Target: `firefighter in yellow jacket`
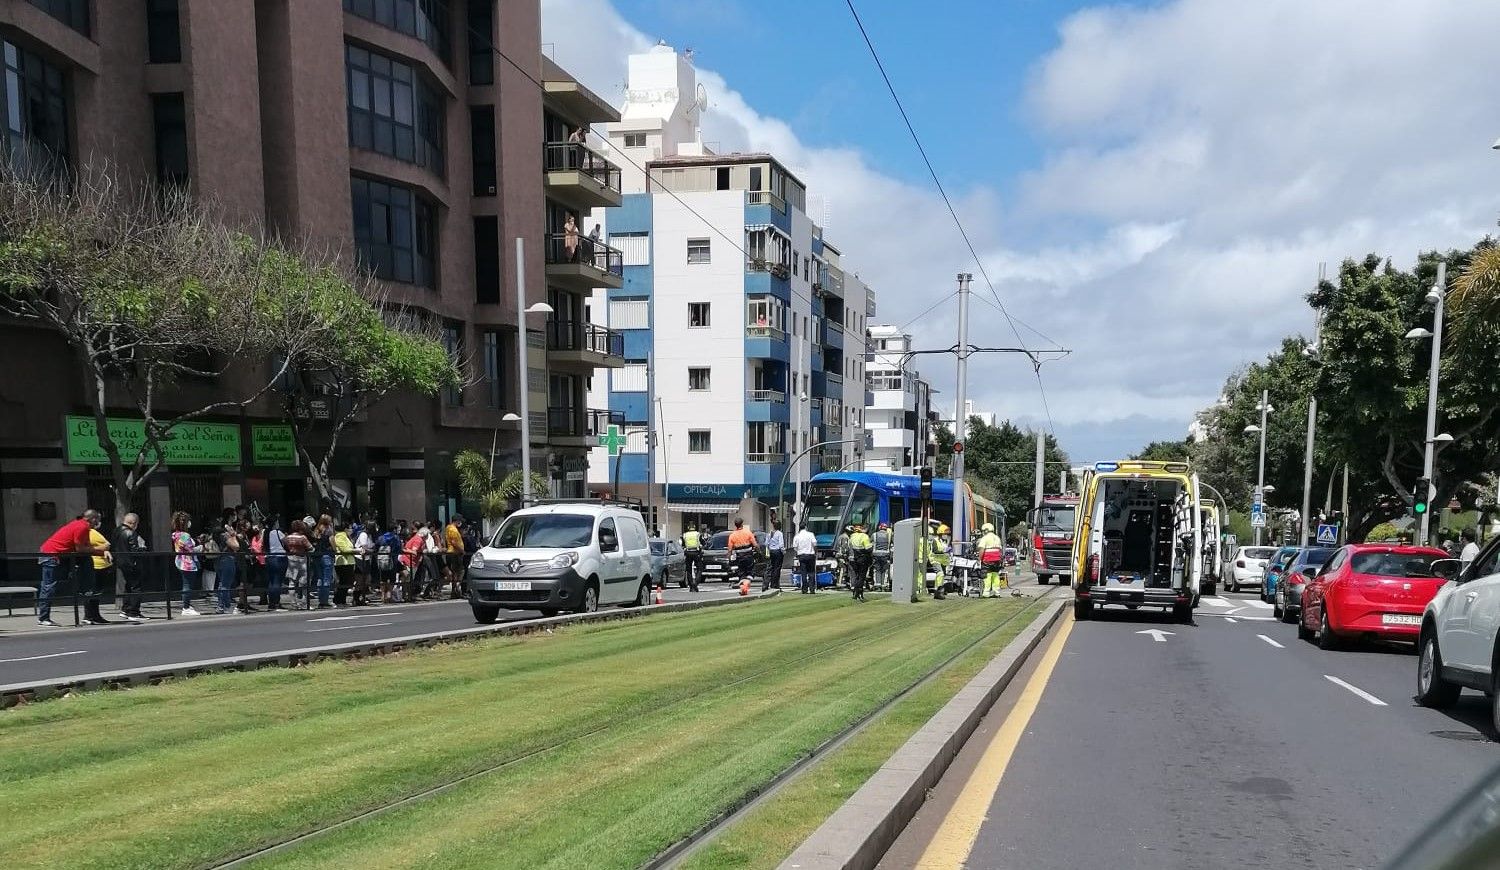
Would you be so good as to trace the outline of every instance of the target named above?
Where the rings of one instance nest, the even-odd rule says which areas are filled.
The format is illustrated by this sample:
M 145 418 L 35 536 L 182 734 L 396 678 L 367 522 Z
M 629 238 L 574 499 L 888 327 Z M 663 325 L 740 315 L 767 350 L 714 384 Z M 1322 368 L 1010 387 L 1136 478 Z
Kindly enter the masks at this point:
M 976 545 L 981 564 L 986 573 L 982 597 L 999 597 L 1001 588 L 1008 588 L 1008 583 L 1004 573 L 1003 558 L 1004 560 L 1003 543 L 996 533 L 993 524 L 986 523 L 981 528 L 982 534 Z

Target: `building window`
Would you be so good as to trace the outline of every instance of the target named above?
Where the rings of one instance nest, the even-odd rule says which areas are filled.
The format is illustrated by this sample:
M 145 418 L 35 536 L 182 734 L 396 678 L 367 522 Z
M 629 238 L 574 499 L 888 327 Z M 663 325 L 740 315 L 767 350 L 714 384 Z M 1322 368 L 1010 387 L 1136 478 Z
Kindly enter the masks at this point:
M 443 173 L 444 98 L 408 65 L 377 53 L 347 45 L 346 56 L 350 145 L 354 147 L 379 153 Z
M 608 242 L 610 246 L 621 252 L 622 266 L 650 266 L 650 242 L 649 235 L 643 231 L 633 233 L 613 233 L 609 235 Z
M 7 41 L 0 44 L 3 51 L 4 86 L 0 93 L 0 113 L 4 119 L 3 136 L 0 140 L 0 150 L 16 170 L 39 169 L 68 161 L 68 122 L 69 110 L 65 76 L 62 69 L 42 59 L 39 55 L 23 50 L 13 43 Z
M 473 85 L 488 85 L 494 82 L 494 53 L 493 42 L 494 20 L 494 5 L 492 0 L 470 0 L 467 4 L 467 38 L 469 62 L 469 82 Z
M 476 304 L 500 304 L 500 275 L 498 227 L 498 218 L 494 216 L 477 216 L 473 219 Z
M 450 323 L 444 325 L 442 334 L 444 347 L 450 359 L 456 361 L 461 361 L 463 357 L 462 340 L 462 326 Z M 462 389 L 458 386 L 449 386 L 444 388 L 444 400 L 448 407 L 463 407 L 463 396 Z
M 179 0 L 147 0 L 146 10 L 148 43 L 148 62 L 154 64 L 177 63 L 181 62 L 181 49 Z
M 783 338 L 784 305 L 780 300 L 773 297 L 758 296 L 747 299 L 747 327 L 752 334 L 779 338 Z
M 470 107 L 470 120 L 472 165 L 473 169 L 473 196 L 495 196 L 497 191 L 496 153 L 494 107 L 489 105 Z
M 749 170 L 749 189 L 752 191 L 761 191 L 763 182 L 763 168 L 759 166 L 752 166 Z
M 435 261 L 436 213 L 432 205 L 409 189 L 373 180 L 355 177 L 351 183 L 355 237 L 361 261 L 380 278 L 427 287 L 435 286 Z
M 711 430 L 688 430 L 689 441 L 688 452 L 694 454 L 704 454 L 711 453 Z
M 793 275 L 797 277 L 798 273 L 799 253 L 795 250 L 793 250 L 791 260 L 791 267 Z
M 422 40 L 447 64 L 450 57 L 450 20 L 447 0 L 344 0 L 343 6 L 346 11 L 391 29 Z
M 624 147 L 629 148 L 642 148 L 646 146 L 646 133 L 626 133 L 624 136 Z
M 707 367 L 690 367 L 688 370 L 688 389 L 691 391 L 706 391 L 710 390 L 711 376 L 711 369 Z
M 489 329 L 483 333 L 483 361 L 486 386 L 487 407 L 494 409 L 501 409 L 504 403 L 503 388 L 503 378 L 502 343 L 499 333 Z
M 154 143 L 157 179 L 162 185 L 175 186 L 186 184 L 189 180 L 188 151 L 184 93 L 158 93 L 151 96 L 153 115 Z
M 688 303 L 688 327 L 705 328 L 710 326 L 710 303 L 703 302 Z
M 730 190 L 731 174 L 729 167 L 720 167 L 716 169 L 716 189 L 720 191 L 725 191 Z
M 707 264 L 711 262 L 710 242 L 709 238 L 693 238 L 687 240 L 687 264 Z
M 89 0 L 31 0 L 32 4 L 76 31 L 86 36 L 91 36 L 89 9 Z

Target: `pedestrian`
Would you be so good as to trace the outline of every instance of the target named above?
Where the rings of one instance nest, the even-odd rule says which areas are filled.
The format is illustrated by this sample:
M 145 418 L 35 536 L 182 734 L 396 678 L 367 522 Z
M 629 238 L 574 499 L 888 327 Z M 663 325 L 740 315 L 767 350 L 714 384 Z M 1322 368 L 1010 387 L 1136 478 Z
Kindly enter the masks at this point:
M 842 532 L 834 540 L 834 556 L 839 575 L 835 579 L 835 587 L 841 583 L 851 586 L 851 579 L 849 569 L 849 542 L 854 528 L 853 524 L 845 526 Z
M 1479 550 L 1476 533 L 1473 528 L 1465 528 L 1461 534 L 1463 545 L 1458 556 L 1460 563 L 1460 572 L 1466 571 L 1478 556 Z
M 986 572 L 982 596 L 987 598 L 1000 596 L 1000 590 L 1008 586 L 1004 575 L 1003 560 L 1003 543 L 996 533 L 993 524 L 985 523 L 981 529 L 982 534 L 977 543 L 980 564 Z
M 743 585 L 753 573 L 753 569 L 756 546 L 755 534 L 745 527 L 743 519 L 737 518 L 734 523 L 734 531 L 730 534 L 727 544 L 730 556 L 735 561 L 738 577 Z
M 309 587 L 312 580 L 312 571 L 309 564 L 313 547 L 306 518 L 292 522 L 283 540 L 287 555 L 287 566 L 286 579 L 292 590 L 297 609 L 307 609 L 310 604 L 311 594 Z
M 91 625 L 109 625 L 100 612 L 100 587 L 113 574 L 113 558 L 110 549 L 110 543 L 95 525 L 89 529 L 89 539 L 93 552 L 89 564 L 81 569 L 80 574 L 82 581 L 81 588 L 84 604 L 83 623 Z M 113 588 L 113 582 L 108 585 Z
M 349 535 L 348 525 L 341 518 L 333 523 L 333 535 L 331 541 L 334 557 L 335 582 L 333 592 L 333 603 L 339 607 L 347 606 L 349 593 L 353 586 L 354 576 L 355 547 Z
M 81 515 L 57 529 L 40 547 L 42 555 L 38 560 L 41 576 L 37 597 L 38 625 L 53 627 L 58 625 L 50 619 L 52 598 L 59 578 L 73 580 L 78 569 L 78 558 L 95 555 L 95 545 L 91 542 L 89 531 L 101 521 L 98 510 L 88 509 Z
M 688 587 L 691 592 L 697 593 L 703 565 L 702 548 L 704 533 L 697 528 L 689 526 L 681 536 L 681 542 L 684 554 L 684 571 Z
M 565 220 L 563 230 L 565 254 L 568 262 L 573 262 L 577 259 L 579 244 L 579 229 L 573 214 L 568 214 Z
M 354 604 L 359 607 L 369 604 L 369 593 L 374 566 L 373 562 L 378 526 L 373 518 L 368 518 L 359 528 L 354 540 L 355 558 L 355 571 Z
M 816 536 L 804 525 L 793 538 L 793 545 L 798 563 L 798 569 L 801 582 L 801 593 L 806 594 L 815 594 L 817 589 L 816 566 L 816 549 L 817 545 Z
M 317 520 L 311 535 L 312 550 L 310 568 L 316 571 L 316 579 L 319 609 L 327 609 L 333 606 L 330 602 L 330 593 L 333 585 L 334 573 L 333 528 L 332 518 L 324 513 Z M 311 609 L 311 595 L 309 591 L 309 609 Z
M 392 522 L 376 541 L 375 566 L 380 578 L 381 597 L 382 603 L 399 603 L 402 599 L 399 581 L 403 569 L 402 556 L 402 541 L 400 535 L 400 523 Z
M 119 569 L 124 583 L 124 592 L 121 613 L 129 622 L 141 622 L 144 618 L 141 609 L 141 604 L 146 566 L 142 555 L 148 548 L 148 544 L 138 532 L 139 518 L 135 512 L 126 513 L 116 531 L 114 546 L 116 565 Z
M 406 600 L 413 601 L 421 593 L 426 574 L 426 566 L 424 555 L 426 536 L 426 528 L 418 524 L 403 544 L 403 561 L 407 570 Z
M 862 602 L 866 601 L 864 592 L 873 560 L 873 542 L 863 525 L 855 525 L 853 533 L 849 536 L 849 544 L 851 575 L 851 588 L 853 600 Z
M 460 514 L 453 514 L 443 532 L 445 555 L 444 574 L 450 585 L 450 599 L 460 598 L 460 588 L 463 578 L 465 563 L 465 549 L 461 527 L 465 518 Z
M 191 533 L 192 519 L 186 512 L 179 511 L 173 514 L 171 522 L 171 541 L 175 555 L 174 565 L 180 579 L 181 589 L 181 613 L 185 616 L 198 616 L 198 612 L 192 605 L 193 588 L 197 584 L 201 569 L 200 556 L 204 549 L 202 541 L 193 537 Z
M 785 540 L 779 522 L 773 521 L 771 525 L 772 531 L 768 537 L 766 543 L 768 554 L 768 569 L 763 582 L 762 591 L 766 591 L 770 588 L 781 589 L 780 582 L 785 553 Z
M 888 523 L 880 522 L 872 538 L 874 547 L 873 566 L 873 586 L 877 589 L 888 590 L 890 586 L 890 571 L 892 562 L 893 542 L 893 534 Z
M 215 613 L 220 615 L 240 613 L 239 609 L 233 604 L 232 596 L 238 578 L 239 560 L 241 549 L 240 540 L 232 516 L 214 533 L 214 539 L 218 552 L 215 562 L 215 581 L 216 603 Z
M 266 577 L 266 558 L 264 548 L 264 536 L 262 526 L 244 520 L 241 525 L 241 534 L 246 542 L 249 553 L 245 560 L 247 570 L 245 578 L 240 587 L 239 606 L 242 612 L 253 612 L 248 599 L 248 594 L 251 589 L 259 590 L 258 601 L 261 605 L 268 605 L 265 581 Z
M 262 549 L 265 555 L 266 565 L 266 597 L 268 610 L 273 611 L 281 610 L 281 597 L 283 584 L 288 572 L 288 559 L 284 533 L 281 529 L 279 516 L 273 515 L 267 519 L 262 535 Z

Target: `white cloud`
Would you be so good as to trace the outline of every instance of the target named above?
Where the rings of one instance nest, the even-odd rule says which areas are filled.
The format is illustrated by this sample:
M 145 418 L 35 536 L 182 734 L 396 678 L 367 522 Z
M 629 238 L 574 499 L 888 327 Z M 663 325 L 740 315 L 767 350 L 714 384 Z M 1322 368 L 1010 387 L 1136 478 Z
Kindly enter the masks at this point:
M 1175 0 L 1140 9 L 1111 6 L 1081 11 L 1060 24 L 1060 44 L 1033 69 L 1024 103 L 1047 148 L 1040 166 L 1020 179 L 1017 202 L 1005 203 L 985 184 L 949 191 L 1009 310 L 1076 352 L 1044 370 L 1052 412 L 1065 439 L 1095 425 L 1122 435 L 1088 438 L 1089 450 L 1128 450 L 1155 424 L 1161 437 L 1180 437 L 1196 409 L 1212 401 L 1228 371 L 1271 350 L 1281 335 L 1312 326 L 1301 297 L 1311 288 L 1318 263 L 1375 251 L 1409 263 L 1420 248 L 1468 245 L 1491 227 L 1500 201 L 1500 158 L 1486 147 L 1500 134 L 1499 56 L 1489 43 L 1500 28 L 1500 4 L 1414 3 L 1397 0 Z M 901 324 L 952 290 L 954 272 L 977 271 L 936 193 L 873 168 L 858 149 L 808 147 L 785 121 L 757 110 L 716 73 L 699 69 L 711 99 L 704 135 L 724 149 L 773 151 L 830 204 L 829 236 L 879 295 L 880 319 Z M 620 100 L 626 56 L 655 42 L 623 20 L 606 0 L 543 0 L 544 41 L 555 44 L 557 60 L 610 100 Z M 980 406 L 1004 416 L 1036 419 L 1042 416 L 1031 371 L 1019 358 L 976 359 L 970 393 Z M 946 306 L 911 327 L 923 347 L 951 345 L 957 316 Z M 997 341 L 1014 339 L 993 305 L 975 304 L 973 333 Z M 950 365 L 927 367 L 949 398 Z M 925 47 L 890 44 L 883 52 L 923 51 Z M 684 46 L 694 33 L 664 34 Z

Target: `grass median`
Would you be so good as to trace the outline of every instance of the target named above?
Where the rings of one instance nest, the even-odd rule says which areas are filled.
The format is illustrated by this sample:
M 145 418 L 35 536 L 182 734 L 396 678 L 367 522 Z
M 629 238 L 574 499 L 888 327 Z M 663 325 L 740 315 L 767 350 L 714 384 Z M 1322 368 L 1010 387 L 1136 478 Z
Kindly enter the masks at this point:
M 813 747 L 895 694 L 931 667 L 1013 615 L 1023 603 L 956 600 L 896 608 L 881 600 L 857 606 L 841 595 L 780 600 L 511 638 L 496 638 L 387 658 L 205 677 L 163 686 L 89 695 L 24 707 L 0 715 L 0 848 L 8 866 L 185 867 L 208 865 L 504 762 L 514 762 L 433 798 L 353 825 L 263 860 L 272 867 L 631 867 L 713 818 Z

